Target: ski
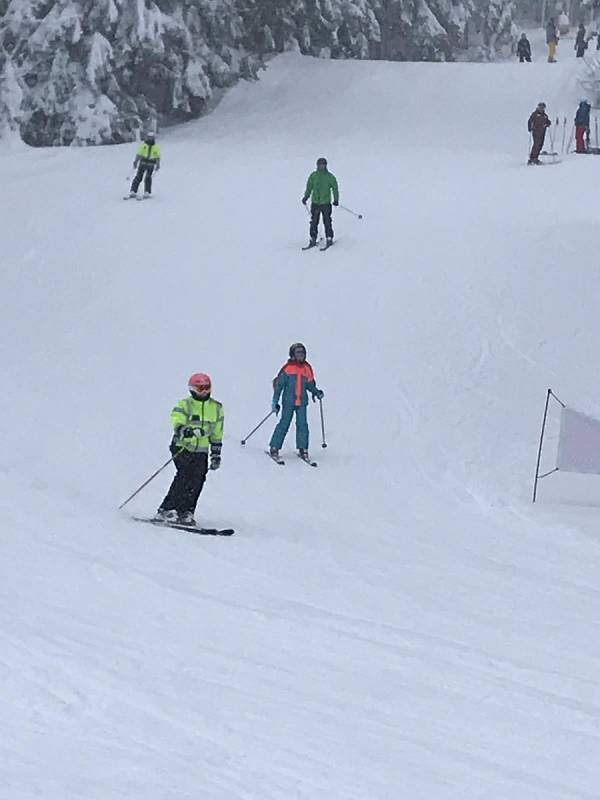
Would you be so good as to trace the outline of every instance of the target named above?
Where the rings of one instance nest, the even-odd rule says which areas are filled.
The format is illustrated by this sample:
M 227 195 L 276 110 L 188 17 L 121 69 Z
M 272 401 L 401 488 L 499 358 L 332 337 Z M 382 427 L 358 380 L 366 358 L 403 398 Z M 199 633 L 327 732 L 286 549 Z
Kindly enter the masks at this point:
M 317 467 L 318 463 L 314 461 L 312 461 L 309 457 L 305 457 L 303 456 L 299 453 L 297 453 L 298 458 L 308 465 L 312 467 Z
M 331 243 L 326 243 L 323 247 L 319 248 L 320 250 L 320 252 L 324 252 L 333 246 L 333 242 L 329 242 Z
M 264 451 L 267 456 L 275 463 L 281 466 L 285 465 L 285 461 L 282 459 L 271 455 L 269 451 Z
M 317 247 L 317 243 L 315 242 L 314 244 L 310 244 L 301 248 L 303 252 L 314 248 Z
M 125 200 L 136 199 L 136 196 L 126 195 L 121 199 Z
M 223 536 L 230 536 L 234 534 L 235 530 L 231 528 L 218 529 L 216 528 L 204 528 L 196 526 L 188 526 L 175 522 L 168 522 L 152 518 L 144 518 L 132 517 L 136 521 L 152 524 L 159 527 L 166 528 L 170 528 L 200 535 Z
M 147 200 L 152 198 L 151 194 L 147 196 L 136 196 L 136 199 L 139 201 Z

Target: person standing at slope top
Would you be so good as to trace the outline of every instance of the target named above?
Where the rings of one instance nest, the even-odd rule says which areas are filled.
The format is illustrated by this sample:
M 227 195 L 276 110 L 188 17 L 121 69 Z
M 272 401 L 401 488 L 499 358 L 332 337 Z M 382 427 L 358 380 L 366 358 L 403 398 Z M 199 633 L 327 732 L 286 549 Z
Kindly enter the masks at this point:
M 301 458 L 308 460 L 309 432 L 307 418 L 308 392 L 315 398 L 320 399 L 324 398 L 324 392 L 317 388 L 312 367 L 306 360 L 306 347 L 301 343 L 293 343 L 289 350 L 289 358 L 287 362 L 280 370 L 277 376 L 273 381 L 272 411 L 277 414 L 281 410 L 281 417 L 271 437 L 269 454 L 274 458 L 279 458 L 279 453 L 290 426 L 294 413 L 296 416 L 296 447 Z M 282 405 L 279 404 L 280 397 Z
M 548 63 L 555 63 L 556 61 L 555 55 L 559 39 L 557 30 L 554 18 L 552 16 L 548 21 L 546 28 L 546 42 L 548 46 Z
M 525 33 L 522 33 L 521 37 L 518 42 L 517 47 L 517 56 L 520 63 L 527 62 L 531 62 L 531 46 L 529 41 Z
M 586 99 L 581 99 L 574 119 L 575 127 L 576 153 L 586 153 L 587 149 L 585 140 L 589 133 L 591 106 Z
M 220 468 L 224 420 L 223 404 L 211 398 L 211 381 L 208 375 L 201 373 L 194 373 L 188 381 L 189 396 L 180 401 L 173 409 L 171 413 L 174 434 L 170 447 L 176 469 L 176 475 L 167 494 L 156 513 L 155 520 L 167 522 L 177 521 L 183 525 L 195 526 L 194 512 L 209 469 L 216 470 Z
M 588 42 L 586 36 L 586 30 L 583 22 L 580 22 L 577 33 L 574 48 L 576 52 L 576 57 L 582 59 L 588 46 Z
M 305 206 L 310 197 L 311 202 L 310 239 L 308 247 L 313 247 L 317 245 L 318 228 L 320 217 L 323 217 L 327 246 L 332 245 L 334 234 L 332 224 L 332 195 L 334 207 L 339 205 L 339 192 L 337 178 L 327 169 L 327 160 L 321 156 L 316 163 L 317 169 L 310 174 L 308 178 L 302 202 Z
M 160 149 L 156 142 L 156 138 L 154 132 L 148 132 L 145 136 L 143 142 L 138 149 L 133 165 L 138 170 L 131 185 L 130 198 L 136 197 L 140 183 L 144 178 L 144 198 L 150 198 L 152 189 L 152 177 L 154 170 L 158 171 L 160 168 Z
M 533 142 L 529 158 L 528 163 L 538 165 L 542 163 L 538 158 L 542 150 L 545 138 L 547 128 L 552 124 L 545 110 L 547 105 L 543 102 L 539 102 L 534 112 L 530 116 L 528 122 L 528 129 L 532 136 Z

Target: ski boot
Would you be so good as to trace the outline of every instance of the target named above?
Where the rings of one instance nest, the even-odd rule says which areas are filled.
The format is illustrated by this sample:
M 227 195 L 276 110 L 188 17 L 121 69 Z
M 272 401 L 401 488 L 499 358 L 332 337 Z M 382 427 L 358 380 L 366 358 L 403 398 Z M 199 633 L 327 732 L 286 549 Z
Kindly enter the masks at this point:
M 308 245 L 302 248 L 303 250 L 307 250 L 317 246 L 317 240 L 312 238 L 309 241 Z
M 193 515 L 192 511 L 187 511 L 179 514 L 177 520 L 179 524 L 192 527 L 196 527 L 196 522 Z
M 279 459 L 279 450 L 275 448 L 271 447 L 269 450 L 269 454 L 271 458 L 278 459 Z
M 159 508 L 156 513 L 154 520 L 167 523 L 172 522 L 176 522 L 178 518 L 177 512 L 174 510 L 166 510 L 162 508 Z
M 310 460 L 309 453 L 307 449 L 299 449 L 298 452 L 299 457 L 303 459 L 304 460 L 308 461 Z
M 145 199 L 149 199 L 151 196 L 150 192 L 144 191 L 143 198 Z
M 137 194 L 137 193 L 132 190 L 131 192 L 130 190 L 129 197 L 131 199 L 136 198 Z

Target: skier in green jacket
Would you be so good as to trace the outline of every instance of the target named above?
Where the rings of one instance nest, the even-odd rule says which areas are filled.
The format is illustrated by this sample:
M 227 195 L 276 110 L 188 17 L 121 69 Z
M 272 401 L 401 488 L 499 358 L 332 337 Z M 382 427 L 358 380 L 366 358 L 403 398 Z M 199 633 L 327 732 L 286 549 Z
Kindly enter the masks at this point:
M 311 173 L 307 181 L 306 188 L 302 201 L 305 206 L 310 197 L 311 201 L 310 240 L 307 249 L 316 246 L 319 221 L 322 214 L 326 237 L 326 247 L 332 246 L 334 235 L 332 225 L 332 194 L 333 196 L 333 206 L 339 206 L 339 193 L 337 179 L 327 168 L 327 160 L 322 157 L 317 160 L 317 170 Z

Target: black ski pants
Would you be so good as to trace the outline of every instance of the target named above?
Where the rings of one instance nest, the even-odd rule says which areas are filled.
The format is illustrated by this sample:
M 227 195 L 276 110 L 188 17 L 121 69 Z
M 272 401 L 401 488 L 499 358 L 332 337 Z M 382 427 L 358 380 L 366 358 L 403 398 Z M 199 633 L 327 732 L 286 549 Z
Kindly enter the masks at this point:
M 144 180 L 144 191 L 151 194 L 152 184 L 152 176 L 154 169 L 154 165 L 150 164 L 140 164 L 137 172 L 133 180 L 131 187 L 131 192 L 137 192 L 143 177 Z
M 195 453 L 184 450 L 175 457 L 176 474 L 169 490 L 160 507 L 165 510 L 174 510 L 181 514 L 188 511 L 194 514 L 199 496 L 203 488 L 208 470 L 208 453 Z M 180 449 L 171 447 L 171 453 L 174 454 Z
M 318 228 L 320 217 L 322 215 L 326 238 L 333 239 L 334 234 L 332 226 L 332 207 L 331 203 L 327 204 L 319 204 L 311 203 L 311 209 L 310 232 L 310 237 L 312 240 L 316 240 L 318 235 Z
M 531 58 L 530 54 L 529 56 L 525 54 L 520 54 L 519 57 L 519 62 L 522 63 L 527 62 L 531 63 Z

